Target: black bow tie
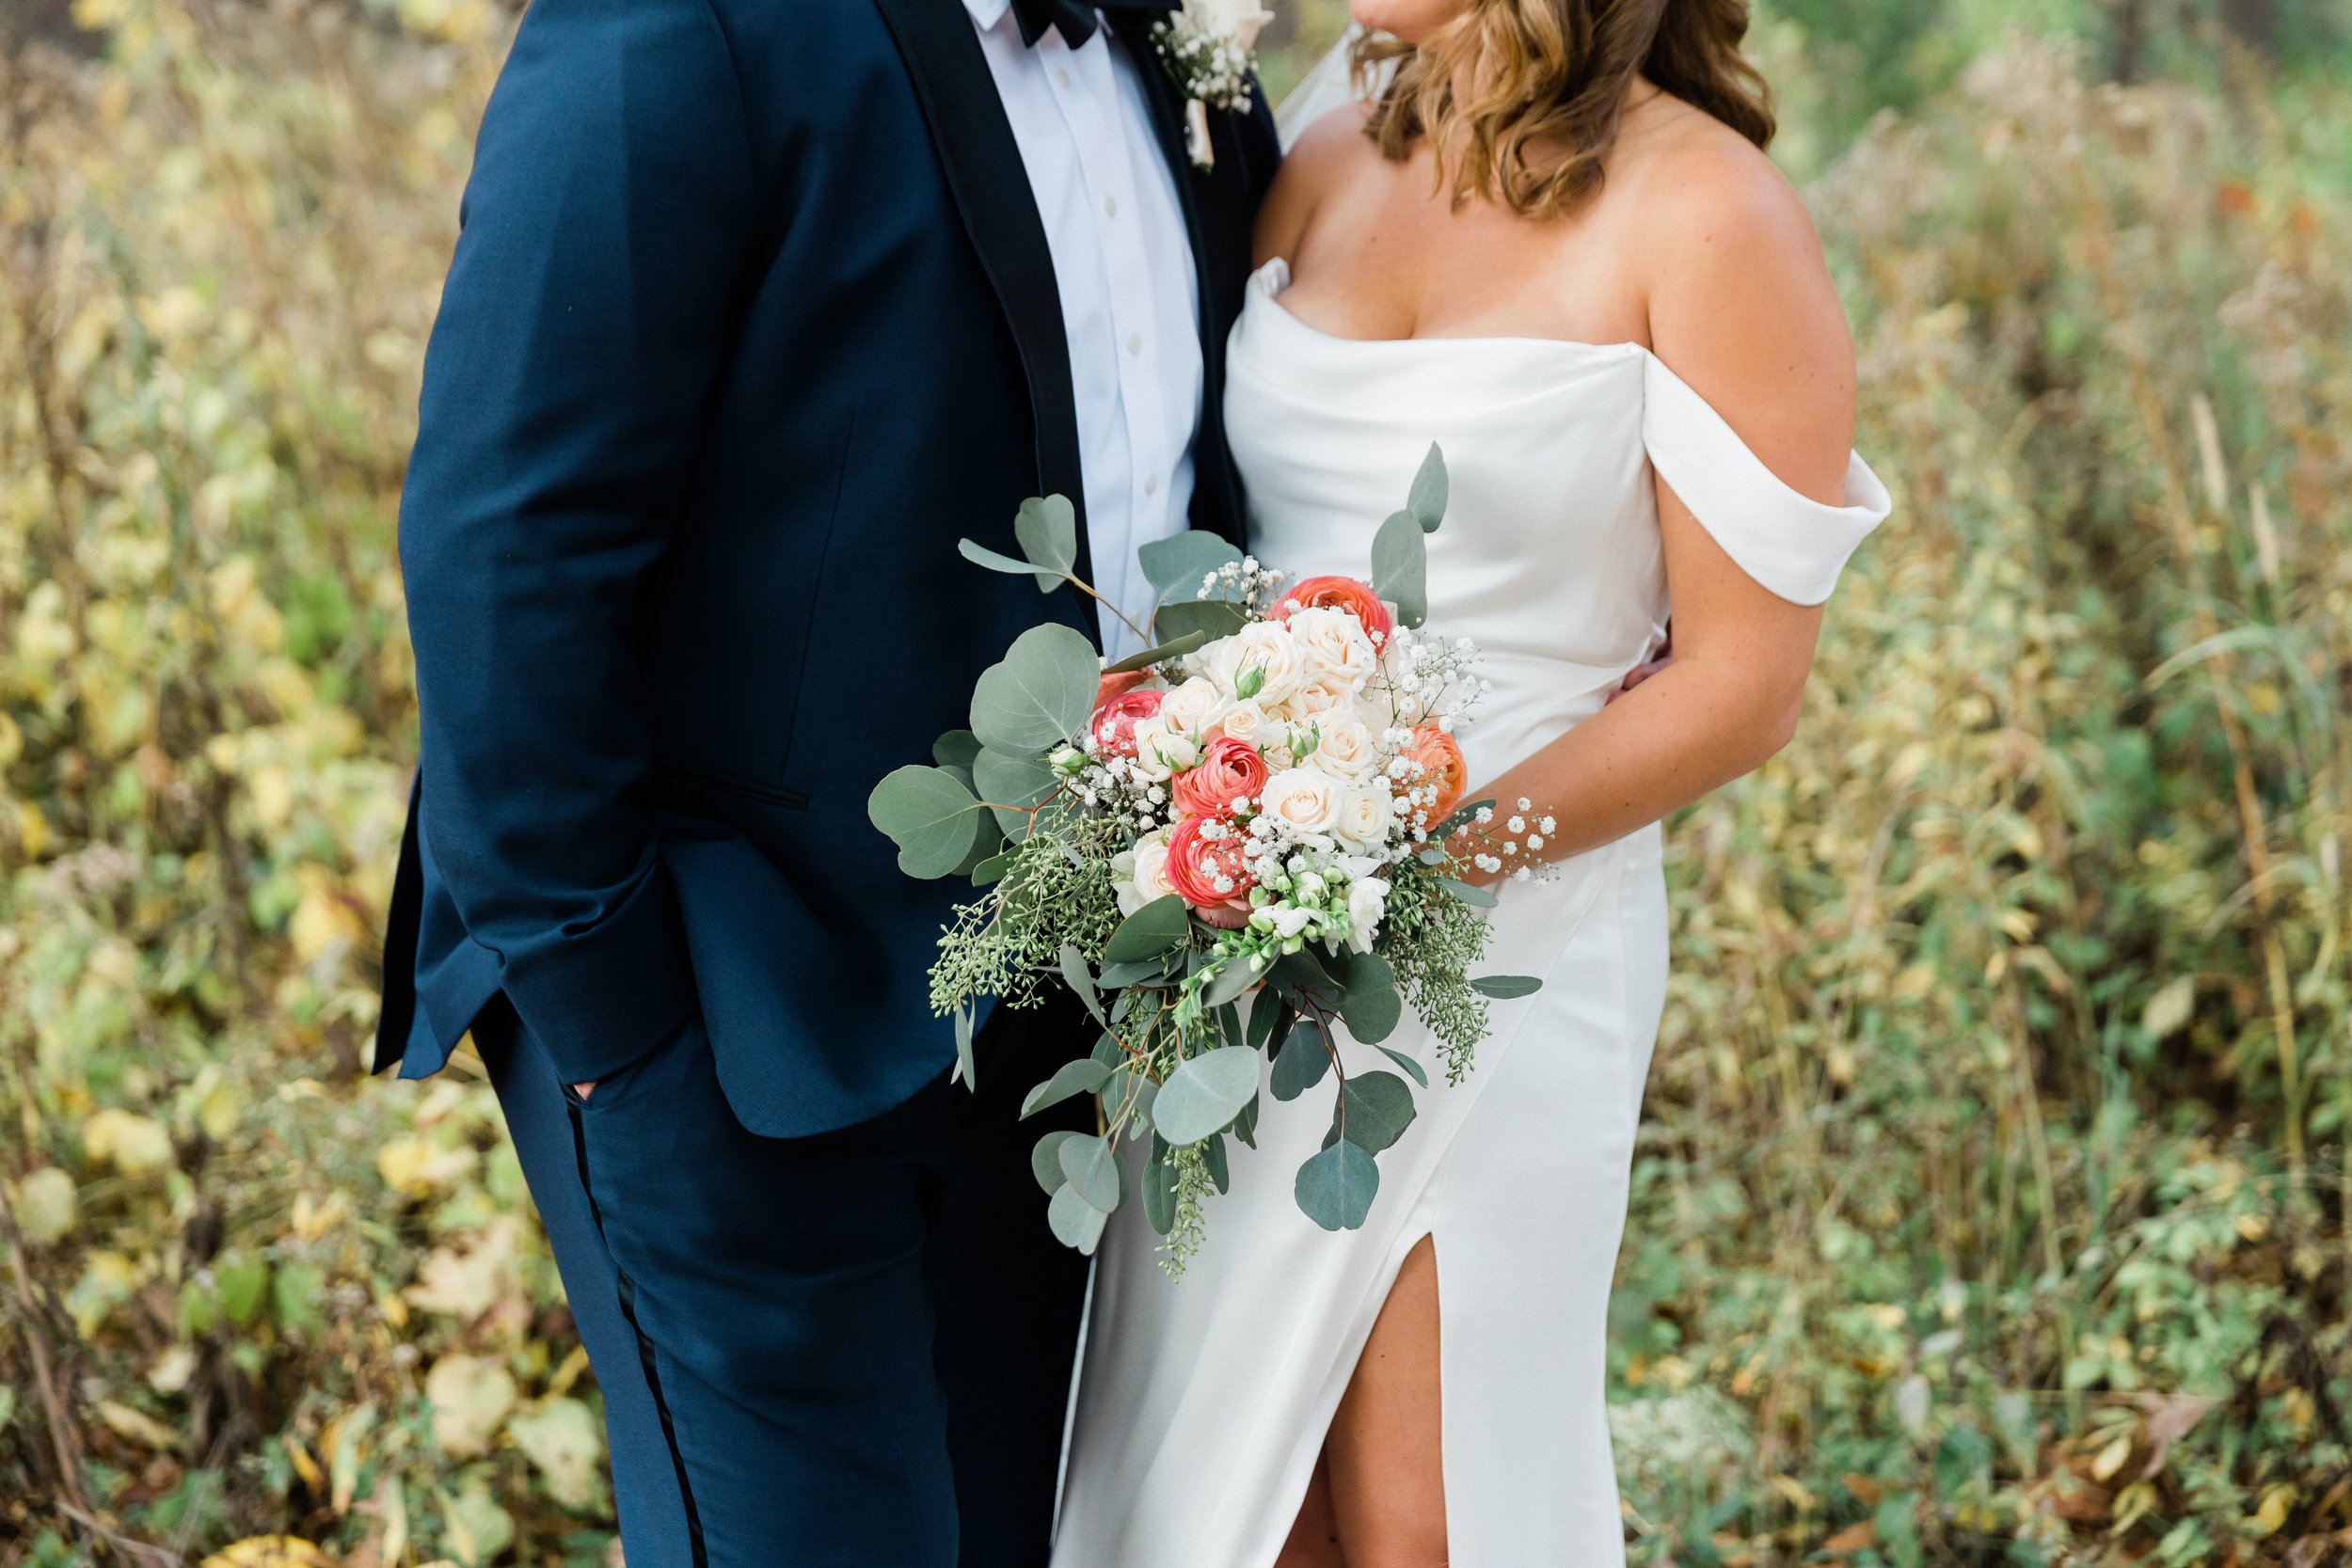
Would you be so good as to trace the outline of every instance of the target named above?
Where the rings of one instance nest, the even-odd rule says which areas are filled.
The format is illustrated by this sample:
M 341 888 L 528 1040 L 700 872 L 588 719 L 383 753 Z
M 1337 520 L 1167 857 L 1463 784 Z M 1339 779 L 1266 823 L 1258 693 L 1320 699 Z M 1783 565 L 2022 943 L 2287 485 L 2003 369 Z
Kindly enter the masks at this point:
M 1179 8 L 1180 0 L 1010 0 L 1025 44 L 1034 46 L 1049 27 L 1058 30 L 1069 48 L 1077 49 L 1092 37 L 1098 26 L 1098 10 L 1160 15 L 1171 14 Z

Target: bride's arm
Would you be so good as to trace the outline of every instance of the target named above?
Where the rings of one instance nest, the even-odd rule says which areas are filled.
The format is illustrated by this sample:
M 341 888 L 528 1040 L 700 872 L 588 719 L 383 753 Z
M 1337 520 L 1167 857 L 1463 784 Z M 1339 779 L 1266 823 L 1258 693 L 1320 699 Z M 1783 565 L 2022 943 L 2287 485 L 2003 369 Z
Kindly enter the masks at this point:
M 1766 161 L 1742 146 L 1692 160 L 1702 166 L 1645 182 L 1660 208 L 1646 230 L 1649 324 L 1655 354 L 1713 407 L 1776 476 L 1812 499 L 1842 504 L 1855 411 L 1851 341 L 1812 227 L 1796 196 Z M 1543 857 L 1571 856 L 1635 831 L 1760 766 L 1793 736 L 1822 612 L 1778 597 L 1746 575 L 1661 480 L 1657 496 L 1674 626 L 1674 656 L 1666 666 L 1559 739 L 1472 793 L 1510 806 L 1523 797 L 1557 820 Z

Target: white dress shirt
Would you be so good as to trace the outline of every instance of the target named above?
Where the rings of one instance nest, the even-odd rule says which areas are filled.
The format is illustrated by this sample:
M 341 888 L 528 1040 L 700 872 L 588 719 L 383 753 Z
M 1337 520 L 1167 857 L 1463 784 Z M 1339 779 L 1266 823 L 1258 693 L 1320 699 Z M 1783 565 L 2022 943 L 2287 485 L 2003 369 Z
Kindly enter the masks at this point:
M 1004 104 L 1048 240 L 1068 344 L 1080 442 L 1092 585 L 1139 626 L 1155 598 L 1135 558 L 1139 546 L 1185 530 L 1193 484 L 1193 444 L 1201 411 L 1204 383 L 1195 264 L 1171 169 L 1156 136 L 1137 69 L 1157 69 L 1157 61 L 1136 62 L 1104 25 L 1074 51 L 1052 28 L 1025 46 L 1009 0 L 965 0 Z M 1106 608 L 1100 615 L 1106 650 L 1116 658 L 1145 645 Z

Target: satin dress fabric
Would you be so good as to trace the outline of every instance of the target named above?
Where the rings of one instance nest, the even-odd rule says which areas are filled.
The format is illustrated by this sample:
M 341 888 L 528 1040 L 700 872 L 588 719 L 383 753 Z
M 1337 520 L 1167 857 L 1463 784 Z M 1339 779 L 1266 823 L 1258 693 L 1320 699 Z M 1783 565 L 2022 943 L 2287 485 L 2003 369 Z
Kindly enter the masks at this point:
M 1056 1568 L 1270 1568 L 1291 1529 L 1330 1421 L 1404 1258 L 1424 1237 L 1433 1238 L 1439 1284 L 1443 1466 L 1451 1561 L 1458 1568 L 1604 1568 L 1624 1559 L 1605 1402 L 1606 1316 L 1644 1086 L 1667 978 L 1667 918 L 1657 826 L 1561 862 L 1554 879 L 1502 887 L 1483 972 L 1540 975 L 1544 988 L 1526 1000 L 1496 1001 L 1471 1072 L 1449 1086 L 1434 1042 L 1411 1017 L 1385 1043 L 1433 1069 L 1418 1120 L 1380 1160 L 1380 1190 L 1360 1230 L 1326 1233 L 1296 1208 L 1293 1173 L 1319 1148 L 1331 1118 L 1332 1080 L 1285 1104 L 1264 1095 L 1255 1148 L 1232 1149 L 1232 1192 L 1208 1203 L 1206 1243 L 1182 1277 L 1170 1278 L 1138 1204 L 1117 1215 L 1101 1248 L 1070 1443 Z M 1890 510 L 1886 488 L 1855 456 L 1843 506 L 1820 504 L 1783 484 L 1671 369 L 1641 345 L 1487 338 L 1357 341 L 1312 329 L 1280 303 L 1288 267 L 1278 259 L 1256 274 L 1229 346 L 1225 419 L 1248 499 L 1253 552 L 1289 573 L 1368 575 L 1371 540 L 1436 440 L 1451 473 L 1451 509 L 1428 545 L 1429 628 L 1477 641 L 1490 689 L 1461 734 L 1472 782 L 1491 779 L 1589 717 L 1662 637 L 1668 608 L 1654 479 L 1664 480 L 1745 572 L 1792 602 L 1825 599 L 1851 552 Z M 1378 1052 L 1345 1040 L 1341 1059 L 1350 1072 L 1390 1066 Z

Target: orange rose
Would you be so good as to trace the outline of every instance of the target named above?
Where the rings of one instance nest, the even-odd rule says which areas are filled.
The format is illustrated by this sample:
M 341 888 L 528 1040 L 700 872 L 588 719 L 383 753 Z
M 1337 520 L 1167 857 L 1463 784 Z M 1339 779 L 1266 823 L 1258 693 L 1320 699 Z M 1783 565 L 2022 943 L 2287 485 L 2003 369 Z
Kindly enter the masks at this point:
M 1384 645 L 1394 626 L 1391 613 L 1371 586 L 1359 579 L 1341 576 L 1321 576 L 1305 578 L 1283 593 L 1281 602 L 1272 610 L 1270 619 L 1287 619 L 1293 608 L 1332 608 L 1353 614 L 1376 647 Z
M 1416 726 L 1403 755 L 1424 769 L 1414 786 L 1433 786 L 1437 791 L 1436 803 L 1425 808 L 1431 828 L 1460 802 L 1467 788 L 1467 766 L 1462 751 L 1453 736 L 1430 723 Z

